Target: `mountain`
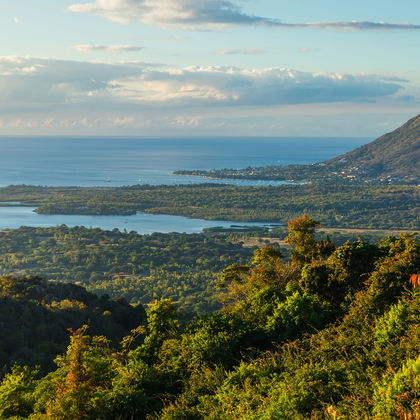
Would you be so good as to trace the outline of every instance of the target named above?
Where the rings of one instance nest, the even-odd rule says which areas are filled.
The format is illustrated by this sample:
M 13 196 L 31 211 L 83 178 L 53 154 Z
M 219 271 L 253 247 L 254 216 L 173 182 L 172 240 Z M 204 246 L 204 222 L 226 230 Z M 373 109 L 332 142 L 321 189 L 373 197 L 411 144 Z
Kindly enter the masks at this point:
M 363 178 L 372 178 L 381 179 L 414 181 L 420 179 L 420 114 L 393 131 L 383 135 L 370 143 L 356 149 L 345 154 L 320 164 L 332 169 L 336 168 L 344 171 L 347 176 L 356 176 L 360 173 Z
M 420 114 L 397 129 L 378 138 L 370 143 L 347 153 L 326 161 L 309 165 L 300 165 L 296 164 L 283 166 L 250 167 L 242 169 L 220 169 L 207 171 L 199 170 L 183 170 L 174 172 L 179 175 L 186 175 L 203 176 L 211 178 L 275 180 L 301 181 L 319 183 L 356 183 L 387 184 L 420 184 Z

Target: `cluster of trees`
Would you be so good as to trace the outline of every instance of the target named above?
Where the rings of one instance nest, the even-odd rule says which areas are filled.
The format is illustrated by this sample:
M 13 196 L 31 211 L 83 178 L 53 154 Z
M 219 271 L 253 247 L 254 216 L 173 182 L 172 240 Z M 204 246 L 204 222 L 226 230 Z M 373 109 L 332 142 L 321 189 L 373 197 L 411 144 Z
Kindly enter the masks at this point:
M 313 232 L 318 223 L 305 216 L 289 222 L 289 234 L 285 240 L 293 247 L 291 260 L 285 262 L 279 249 L 266 247 L 256 250 L 252 261 L 247 264 L 232 264 L 223 271 L 217 293 L 224 308 L 186 323 L 181 321 L 175 304 L 167 299 L 158 300 L 147 312 L 147 321 L 134 328 L 116 347 L 106 337 L 93 335 L 90 328 L 82 327 L 72 331 L 67 352 L 56 359 L 57 368 L 46 375 L 39 374 L 32 366 L 14 366 L 0 381 L 0 418 L 105 419 L 158 418 L 163 419 L 336 418 L 416 418 L 420 416 L 420 288 L 417 280 L 420 269 L 420 243 L 414 235 L 391 236 L 377 245 L 357 240 L 338 247 L 329 240 L 317 241 Z
M 134 214 L 137 210 L 157 214 L 167 214 L 217 220 L 254 221 L 283 223 L 304 213 L 311 214 L 325 226 L 332 227 L 395 229 L 416 229 L 420 224 L 418 205 L 420 198 L 420 189 L 415 186 L 324 185 L 291 185 L 256 187 L 247 187 L 207 184 L 195 184 L 182 186 L 154 186 L 144 185 L 110 188 L 42 187 L 19 186 L 0 188 L 0 201 L 17 201 L 25 204 L 37 206 L 37 212 L 49 214 Z
M 77 283 L 98 294 L 107 294 L 113 298 L 123 297 L 132 304 L 147 304 L 161 298 L 170 298 L 186 310 L 197 312 L 209 311 L 221 307 L 213 295 L 213 288 L 219 273 L 224 267 L 235 262 L 244 263 L 252 254 L 252 250 L 241 246 L 240 242 L 235 243 L 227 239 L 226 235 L 214 234 L 186 234 L 178 233 L 139 235 L 135 232 L 125 233 L 118 230 L 104 231 L 98 228 L 90 229 L 83 227 L 70 228 L 63 225 L 53 228 L 41 228 L 23 227 L 12 230 L 4 230 L 0 232 L 0 271 L 4 274 L 29 274 L 41 276 L 51 280 Z

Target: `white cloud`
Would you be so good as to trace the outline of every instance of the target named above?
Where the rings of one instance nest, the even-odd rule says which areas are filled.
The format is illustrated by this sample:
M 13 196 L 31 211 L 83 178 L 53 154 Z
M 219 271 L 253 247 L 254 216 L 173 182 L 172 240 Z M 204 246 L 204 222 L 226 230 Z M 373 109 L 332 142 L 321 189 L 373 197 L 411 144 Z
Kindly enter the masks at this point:
M 282 24 L 286 27 L 305 28 L 325 29 L 329 29 L 347 31 L 376 30 L 388 31 L 389 30 L 420 30 L 420 25 L 407 23 L 394 23 L 382 22 L 360 21 L 353 20 L 353 21 L 320 22 L 312 22 L 308 23 L 296 24 Z
M 299 49 L 299 52 L 306 54 L 308 53 L 317 52 L 321 50 L 317 48 L 311 48 L 303 47 Z
M 184 29 L 193 29 L 193 30 L 231 25 L 261 25 L 288 28 L 304 28 L 327 29 L 351 31 L 370 30 L 420 30 L 420 25 L 405 23 L 397 23 L 362 21 L 311 22 L 307 23 L 284 23 L 277 19 L 251 15 L 244 13 L 240 6 L 229 0 L 98 0 L 85 3 L 77 3 L 67 7 L 69 11 L 79 13 L 92 13 L 121 24 L 127 24 L 133 20 L 137 20 L 143 23 L 167 26 L 176 25 Z
M 0 106 L 8 107 L 13 106 L 23 107 L 30 106 L 45 106 L 49 104 L 59 104 L 63 105 L 78 104 L 89 99 L 93 99 L 101 94 L 105 94 L 110 80 L 118 79 L 138 75 L 147 66 L 137 61 L 120 63 L 66 61 L 62 60 L 7 56 L 9 57 L 0 57 Z M 93 98 L 88 97 L 89 92 L 96 93 Z
M 255 49 L 228 49 L 226 50 L 220 50 L 215 52 L 215 54 L 220 55 L 239 55 L 237 54 L 244 55 L 256 55 L 264 53 L 264 51 L 263 50 Z
M 0 57 L 0 110 L 19 113 L 28 110 L 54 111 L 58 109 L 85 110 L 89 112 L 114 109 L 140 110 L 154 107 L 162 112 L 171 112 L 179 107 L 208 108 L 214 106 L 236 107 L 249 106 L 267 107 L 281 105 L 323 103 L 376 101 L 382 98 L 396 98 L 406 85 L 406 81 L 396 78 L 371 75 L 302 72 L 285 68 L 247 69 L 217 66 L 177 68 L 155 67 L 136 61 L 129 61 L 116 63 L 67 61 L 26 57 Z
M 0 122 L 0 128 L 24 128 L 39 127 L 47 129 L 53 129 L 62 128 L 66 129 L 85 128 L 101 128 L 105 129 L 110 128 L 125 128 L 129 127 L 144 128 L 148 127 L 152 124 L 150 120 L 137 119 L 132 116 L 126 116 L 116 115 L 118 116 L 96 117 L 79 117 L 68 119 L 70 118 L 54 117 L 49 116 L 42 118 L 10 118 Z
M 188 116 L 182 115 L 174 118 L 170 123 L 172 125 L 182 127 L 197 127 L 201 124 L 202 118 L 201 116 Z
M 103 51 L 107 52 L 116 53 L 137 52 L 143 49 L 143 47 L 128 45 L 111 45 L 107 46 L 103 45 L 85 44 L 81 45 L 76 45 L 71 48 L 81 52 L 87 53 L 91 53 L 99 51 Z
M 180 25 L 186 27 L 196 27 L 200 25 L 208 25 L 249 24 L 276 24 L 276 21 L 269 18 L 249 15 L 243 12 L 240 7 L 227 0 L 95 0 L 97 1 L 86 3 L 78 3 L 70 6 L 68 10 L 72 12 L 87 13 L 93 13 L 115 22 L 123 24 L 127 24 L 133 20 L 138 20 L 144 23 L 163 25 Z
M 113 127 L 117 127 L 130 125 L 134 122 L 134 118 L 132 117 L 117 117 L 112 120 L 111 119 L 111 124 Z
M 41 121 L 40 125 L 44 127 L 54 127 L 56 125 L 56 121 L 55 118 L 51 117 L 48 117 Z
M 140 77 L 129 77 L 123 80 L 111 82 L 113 94 L 131 101 L 140 103 L 151 102 L 164 104 L 166 103 L 188 105 L 199 103 L 203 105 L 224 104 L 231 106 L 246 105 L 271 105 L 374 100 L 378 98 L 393 95 L 402 88 L 401 80 L 386 80 L 376 75 L 351 75 L 332 73 L 317 73 L 301 72 L 284 68 L 273 68 L 248 70 L 231 67 L 214 67 L 191 67 L 182 69 L 158 71 L 153 70 L 144 72 Z
M 20 24 L 21 22 L 21 21 L 18 17 L 14 17 L 13 20 L 14 23 L 16 24 Z

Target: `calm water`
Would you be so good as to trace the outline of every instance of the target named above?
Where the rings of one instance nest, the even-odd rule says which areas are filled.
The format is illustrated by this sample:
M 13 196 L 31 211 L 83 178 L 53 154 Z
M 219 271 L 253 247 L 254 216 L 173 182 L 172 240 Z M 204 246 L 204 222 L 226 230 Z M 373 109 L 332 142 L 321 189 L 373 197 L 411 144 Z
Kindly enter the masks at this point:
M 135 231 L 141 234 L 149 234 L 155 232 L 165 233 L 172 232 L 196 233 L 201 232 L 203 228 L 216 227 L 220 226 L 226 228 L 231 227 L 232 222 L 220 221 L 210 221 L 198 219 L 192 219 L 180 216 L 139 213 L 129 216 L 64 215 L 44 215 L 33 212 L 34 208 L 28 207 L 0 207 L 0 230 L 7 228 L 17 228 L 21 226 L 44 227 L 53 227 L 58 225 L 65 224 L 70 227 L 77 226 L 82 226 L 95 228 L 98 227 L 104 230 L 112 230 L 117 227 L 120 230 Z M 267 224 L 257 223 L 247 223 L 239 222 L 234 225 L 247 226 L 268 226 Z
M 202 138 L 191 139 L 101 138 L 23 138 L 0 137 L 0 186 L 23 184 L 59 186 L 114 186 L 139 184 L 168 185 L 208 182 L 206 178 L 172 176 L 173 170 L 182 169 L 242 168 L 249 166 L 284 165 L 292 163 L 306 164 L 325 160 L 346 152 L 366 143 L 370 139 L 354 138 Z M 0 207 L 0 228 L 15 228 L 22 225 L 42 227 L 64 224 L 71 226 L 80 225 L 111 230 L 115 228 L 142 233 L 161 232 L 199 232 L 205 227 L 230 226 L 230 222 L 210 221 L 165 215 L 138 214 L 133 216 L 38 215 L 27 207 Z M 274 181 L 213 181 L 242 185 L 257 185 L 276 184 Z
M 283 165 L 294 163 L 312 163 L 331 158 L 368 142 L 370 139 L 352 138 L 210 138 L 185 139 L 109 138 L 13 138 L 0 137 L 0 186 L 22 184 L 65 186 L 73 185 L 82 186 L 110 186 L 131 185 L 139 183 L 156 185 L 163 184 L 167 185 L 205 182 L 209 180 L 196 177 L 181 177 L 170 174 L 176 169 L 244 168 L 248 166 Z M 262 185 L 275 182 L 251 181 L 231 181 L 227 182 L 242 185 Z

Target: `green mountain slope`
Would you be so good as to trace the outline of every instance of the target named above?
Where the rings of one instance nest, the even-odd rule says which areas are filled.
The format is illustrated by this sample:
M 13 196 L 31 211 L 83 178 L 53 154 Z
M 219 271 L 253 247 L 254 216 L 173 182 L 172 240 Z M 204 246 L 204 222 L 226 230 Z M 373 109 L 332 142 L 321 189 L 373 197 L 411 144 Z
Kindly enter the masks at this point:
M 382 136 L 368 144 L 360 147 L 352 151 L 323 163 L 328 167 L 338 167 L 347 173 L 351 173 L 355 174 L 360 173 L 370 177 L 379 178 L 384 178 L 388 177 L 400 179 L 416 179 L 420 178 L 420 114 L 395 130 Z
M 285 166 L 250 167 L 241 169 L 220 169 L 207 171 L 199 170 L 182 170 L 174 172 L 179 175 L 186 175 L 203 176 L 212 178 L 274 180 L 303 181 L 317 183 L 360 183 L 383 184 L 408 184 L 415 185 L 420 182 L 420 114 L 397 129 L 378 138 L 370 143 L 347 153 L 326 161 L 309 165 L 294 164 Z

